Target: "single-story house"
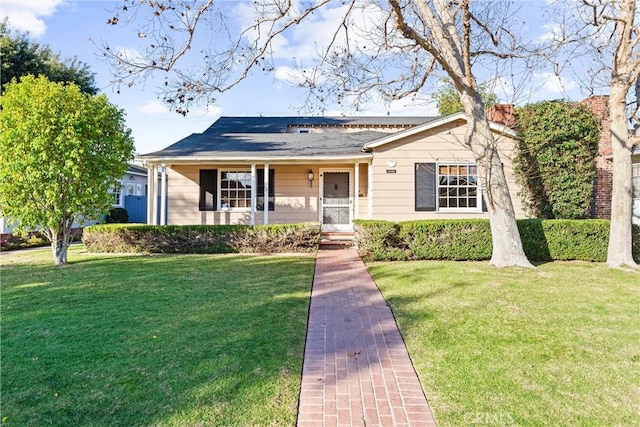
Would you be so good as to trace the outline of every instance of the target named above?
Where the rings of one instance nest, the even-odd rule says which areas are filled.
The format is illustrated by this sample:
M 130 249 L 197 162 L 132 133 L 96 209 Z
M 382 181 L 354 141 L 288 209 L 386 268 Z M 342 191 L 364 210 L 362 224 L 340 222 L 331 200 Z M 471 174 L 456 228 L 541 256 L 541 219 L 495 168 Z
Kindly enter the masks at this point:
M 351 230 L 353 219 L 382 219 L 395 221 L 442 218 L 486 218 L 476 166 L 472 154 L 462 143 L 467 124 L 462 112 L 445 117 L 222 117 L 202 133 L 193 134 L 160 151 L 138 156 L 151 172 L 171 170 L 170 180 L 164 172 L 161 186 L 149 182 L 150 193 L 163 195 L 161 203 L 157 197 L 149 197 L 149 223 L 157 223 L 158 213 L 162 224 L 260 224 L 320 221 L 324 230 Z M 611 179 L 612 169 L 608 109 L 608 96 L 592 96 L 584 100 L 602 121 L 602 133 L 596 165 L 596 177 L 591 217 L 609 219 L 611 210 Z M 487 113 L 508 180 L 516 216 L 525 218 L 513 172 L 513 153 L 518 134 L 510 127 L 514 125 L 513 105 L 497 105 Z M 640 144 L 633 150 L 634 222 L 640 223 Z
M 202 133 L 193 134 L 162 150 L 136 157 L 147 165 L 151 177 L 157 168 L 171 170 L 166 188 L 160 189 L 149 184 L 150 192 L 168 194 L 166 206 L 149 206 L 151 211 L 166 211 L 168 224 L 255 224 L 321 222 L 325 231 L 352 230 L 353 219 L 383 219 L 396 221 L 435 218 L 486 218 L 474 155 L 461 143 L 468 124 L 463 113 L 443 117 L 221 117 Z M 512 123 L 512 106 L 497 106 L 491 113 L 491 126 L 509 183 L 516 215 L 524 217 L 513 172 L 512 157 L 517 133 L 504 123 Z M 150 197 L 150 204 L 158 198 Z

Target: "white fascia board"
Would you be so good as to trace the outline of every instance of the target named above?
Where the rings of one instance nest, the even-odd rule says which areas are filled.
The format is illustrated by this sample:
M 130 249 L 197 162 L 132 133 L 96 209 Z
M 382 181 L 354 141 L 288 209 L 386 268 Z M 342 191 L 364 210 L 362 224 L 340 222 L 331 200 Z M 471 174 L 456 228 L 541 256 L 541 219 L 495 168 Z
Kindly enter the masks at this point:
M 151 164 L 200 164 L 223 163 L 267 163 L 280 164 L 303 163 L 317 163 L 340 162 L 362 162 L 367 161 L 373 156 L 368 153 L 363 153 L 359 155 L 337 156 L 314 156 L 304 157 L 300 156 L 294 157 L 246 157 L 242 156 L 232 157 L 185 156 L 163 157 L 146 157 L 136 158 Z
M 454 114 L 439 118 L 417 126 L 401 131 L 394 133 L 363 145 L 363 150 L 380 147 L 381 146 L 396 141 L 400 139 L 418 134 L 428 130 L 436 128 L 458 120 L 462 120 L 467 121 L 465 113 L 460 112 Z M 507 126 L 497 122 L 489 121 L 490 129 L 502 134 L 504 134 L 519 139 L 518 133 Z

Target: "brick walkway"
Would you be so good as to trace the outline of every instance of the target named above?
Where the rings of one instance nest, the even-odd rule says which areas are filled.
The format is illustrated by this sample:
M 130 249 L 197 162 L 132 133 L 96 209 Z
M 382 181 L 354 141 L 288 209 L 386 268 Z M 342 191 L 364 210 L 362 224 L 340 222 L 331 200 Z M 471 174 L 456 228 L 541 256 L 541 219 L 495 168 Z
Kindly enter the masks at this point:
M 435 422 L 391 311 L 355 250 L 348 249 L 319 250 L 316 264 L 303 369 L 298 426 L 435 426 Z

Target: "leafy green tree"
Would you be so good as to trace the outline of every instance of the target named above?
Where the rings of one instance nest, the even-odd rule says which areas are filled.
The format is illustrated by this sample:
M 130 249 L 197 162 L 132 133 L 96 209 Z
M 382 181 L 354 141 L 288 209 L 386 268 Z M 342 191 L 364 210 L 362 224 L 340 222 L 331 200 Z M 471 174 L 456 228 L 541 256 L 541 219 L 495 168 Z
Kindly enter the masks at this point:
M 125 127 L 124 112 L 108 102 L 106 96 L 83 94 L 77 85 L 50 82 L 44 77 L 25 76 L 20 83 L 8 83 L 0 100 L 0 171 L 0 215 L 18 223 L 18 229 L 31 229 L 39 227 L 51 243 L 55 264 L 65 264 L 74 220 L 81 222 L 99 218 L 110 208 L 112 199 L 109 190 L 125 172 L 133 155 L 134 146 L 129 129 Z
M 532 216 L 541 218 L 573 219 L 588 218 L 592 197 L 595 174 L 595 164 L 600 136 L 600 125 L 587 105 L 580 103 L 557 101 L 545 101 L 516 109 L 516 125 L 522 136 L 518 144 L 515 156 L 515 166 L 516 176 L 523 189 L 521 194 L 524 206 Z
M 460 112 L 465 110 L 461 101 L 459 93 L 451 82 L 447 82 L 439 88 L 436 97 L 438 112 L 441 116 L 444 116 Z M 485 83 L 479 85 L 478 90 L 484 104 L 485 109 L 488 109 L 497 104 L 498 99 L 496 94 L 489 91 L 487 84 Z
M 53 82 L 72 82 L 79 86 L 82 92 L 94 95 L 98 93 L 93 73 L 89 70 L 89 66 L 73 58 L 62 59 L 59 54 L 55 53 L 47 46 L 42 46 L 30 40 L 27 34 L 18 34 L 12 35 L 5 21 L 0 24 L 0 52 L 2 59 L 0 66 L 0 79 L 3 93 L 5 85 L 13 79 L 19 80 L 23 76 L 31 74 L 36 76 L 43 75 Z

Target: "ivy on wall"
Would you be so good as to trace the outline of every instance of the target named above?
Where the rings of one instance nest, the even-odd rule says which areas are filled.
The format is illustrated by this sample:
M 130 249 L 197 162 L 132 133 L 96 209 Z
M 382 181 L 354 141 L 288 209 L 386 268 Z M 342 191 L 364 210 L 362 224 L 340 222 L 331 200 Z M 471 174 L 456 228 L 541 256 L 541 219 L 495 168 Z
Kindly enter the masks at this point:
M 595 176 L 595 159 L 597 155 L 600 136 L 600 124 L 588 106 L 582 103 L 559 101 L 544 101 L 516 109 L 516 126 L 523 139 L 518 143 L 514 161 L 517 180 L 523 190 L 520 194 L 525 208 L 530 215 L 537 218 L 577 219 L 589 217 Z

